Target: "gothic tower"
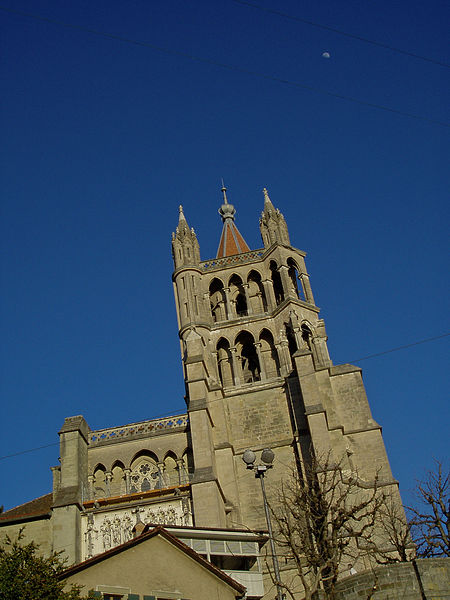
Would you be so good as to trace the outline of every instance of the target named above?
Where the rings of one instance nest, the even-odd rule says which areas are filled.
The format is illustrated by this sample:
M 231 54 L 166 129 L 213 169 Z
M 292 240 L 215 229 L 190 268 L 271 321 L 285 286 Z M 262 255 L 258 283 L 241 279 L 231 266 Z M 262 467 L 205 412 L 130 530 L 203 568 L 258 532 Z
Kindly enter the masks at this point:
M 171 241 L 175 267 L 173 279 L 184 373 L 194 467 L 192 493 L 195 526 L 241 528 L 263 528 L 265 524 L 261 498 L 254 480 L 245 470 L 241 459 L 245 449 L 260 450 L 270 446 L 275 452 L 277 464 L 268 478 L 269 495 L 292 466 L 307 462 L 312 452 L 318 456 L 331 455 L 337 461 L 344 461 L 347 468 L 370 480 L 378 473 L 382 485 L 395 487 L 382 439 L 380 426 L 373 420 L 364 389 L 360 368 L 349 364 L 333 366 L 328 353 L 325 325 L 316 305 L 305 264 L 305 253 L 291 245 L 287 225 L 282 213 L 272 205 L 268 192 L 264 189 L 264 208 L 259 222 L 264 248 L 251 251 L 235 224 L 235 208 L 229 203 L 223 186 L 223 203 L 219 211 L 224 224 L 216 259 L 201 261 L 195 230 L 189 228 L 181 206 L 178 225 Z

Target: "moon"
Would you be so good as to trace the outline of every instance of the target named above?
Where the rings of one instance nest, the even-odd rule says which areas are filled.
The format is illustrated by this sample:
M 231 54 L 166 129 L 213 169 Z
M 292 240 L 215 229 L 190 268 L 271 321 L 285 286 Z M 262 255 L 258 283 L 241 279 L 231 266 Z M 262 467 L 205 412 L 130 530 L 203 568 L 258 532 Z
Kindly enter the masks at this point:
M 328 59 L 332 56 L 331 55 L 328 51 L 325 51 L 322 53 L 322 57 Z

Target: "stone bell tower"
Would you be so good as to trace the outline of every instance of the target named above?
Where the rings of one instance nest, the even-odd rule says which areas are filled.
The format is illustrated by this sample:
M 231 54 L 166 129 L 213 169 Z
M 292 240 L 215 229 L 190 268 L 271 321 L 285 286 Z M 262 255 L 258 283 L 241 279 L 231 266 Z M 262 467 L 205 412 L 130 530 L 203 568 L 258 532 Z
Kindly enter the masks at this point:
M 247 447 L 257 452 L 268 446 L 274 450 L 277 464 L 267 479 L 268 493 L 272 493 L 294 464 L 298 466 L 308 461 L 312 452 L 318 456 L 330 455 L 370 481 L 378 473 L 383 485 L 395 487 L 381 435 L 381 428 L 372 418 L 362 380 L 361 369 L 349 364 L 333 366 L 328 353 L 325 325 L 316 305 L 305 264 L 305 253 L 291 245 L 286 221 L 264 190 L 264 208 L 259 222 L 264 248 L 251 251 L 235 224 L 235 210 L 222 187 L 223 203 L 219 211 L 224 224 L 216 259 L 202 261 L 195 232 L 189 228 L 181 206 L 178 225 L 171 241 L 175 268 L 173 279 L 182 355 L 194 466 L 192 489 L 195 522 L 197 526 L 263 528 L 265 524 L 261 498 L 254 479 L 244 469 L 241 456 Z

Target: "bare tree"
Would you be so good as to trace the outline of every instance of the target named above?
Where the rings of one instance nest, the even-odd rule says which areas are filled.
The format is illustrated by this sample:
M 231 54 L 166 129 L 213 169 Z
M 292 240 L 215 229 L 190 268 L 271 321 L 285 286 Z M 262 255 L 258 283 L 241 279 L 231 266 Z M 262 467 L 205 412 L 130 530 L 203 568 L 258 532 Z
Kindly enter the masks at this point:
M 390 564 L 398 562 L 408 562 L 415 558 L 415 546 L 412 540 L 411 529 L 411 522 L 407 520 L 403 506 L 400 502 L 398 497 L 391 494 L 385 494 L 379 509 L 377 528 L 380 539 L 379 543 L 374 548 L 373 556 L 378 564 Z
M 417 555 L 426 558 L 444 556 L 450 556 L 450 525 L 449 521 L 450 509 L 450 472 L 445 472 L 441 462 L 436 461 L 436 470 L 428 472 L 427 478 L 417 484 L 416 491 L 420 505 L 419 507 L 408 507 L 408 511 L 411 516 L 411 530 L 417 549 Z
M 347 475 L 341 464 L 336 464 L 329 454 L 324 460 L 314 459 L 301 475 L 297 469 L 292 473 L 291 478 L 283 483 L 279 493 L 278 504 L 271 507 L 272 514 L 277 530 L 276 541 L 295 565 L 295 571 L 302 584 L 306 600 L 310 600 L 318 589 L 323 589 L 327 599 L 332 600 L 341 565 L 353 564 L 357 558 L 372 551 L 372 535 L 385 497 L 379 490 L 378 475 L 368 484 L 359 479 L 357 475 Z M 282 584 L 290 597 L 294 599 L 293 582 Z

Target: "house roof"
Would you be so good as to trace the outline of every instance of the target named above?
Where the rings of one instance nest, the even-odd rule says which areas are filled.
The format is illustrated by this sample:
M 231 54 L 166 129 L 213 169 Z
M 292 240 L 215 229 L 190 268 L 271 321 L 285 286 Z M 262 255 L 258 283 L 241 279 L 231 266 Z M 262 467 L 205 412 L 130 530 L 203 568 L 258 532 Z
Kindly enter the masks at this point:
M 217 577 L 241 594 L 245 594 L 246 588 L 208 561 L 161 526 L 156 526 L 150 531 L 144 532 L 131 540 L 66 569 L 58 577 L 63 580 L 73 575 L 105 560 L 112 556 L 119 554 L 158 535 L 165 539 L 174 546 L 183 552 Z
M 53 501 L 53 496 L 52 492 L 8 510 L 0 514 L 0 525 L 9 521 L 42 517 L 49 515 Z

